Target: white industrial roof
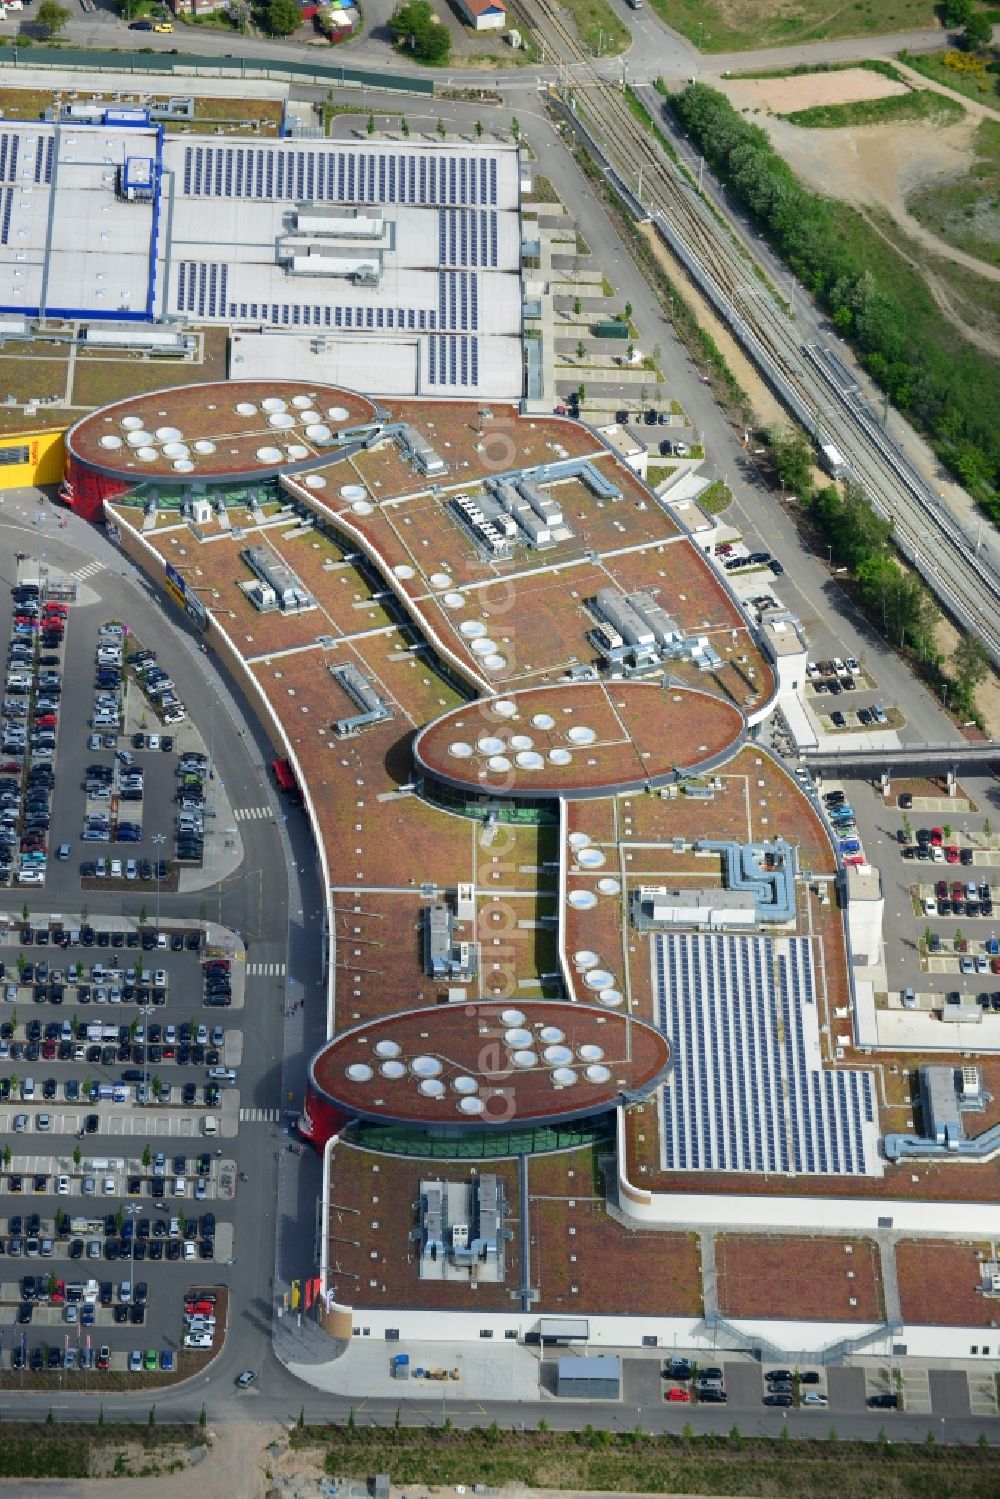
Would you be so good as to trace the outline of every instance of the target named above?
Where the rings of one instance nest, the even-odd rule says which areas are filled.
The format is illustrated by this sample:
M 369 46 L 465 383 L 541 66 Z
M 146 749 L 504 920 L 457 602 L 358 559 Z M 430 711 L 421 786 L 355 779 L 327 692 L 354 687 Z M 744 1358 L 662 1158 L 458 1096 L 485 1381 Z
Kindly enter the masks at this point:
M 518 154 L 512 147 L 456 144 L 163 137 L 154 127 L 0 122 L 0 308 L 76 316 L 238 324 L 350 338 L 351 346 L 327 377 L 378 389 L 388 363 L 391 389 L 400 393 L 519 395 L 521 390 L 521 312 Z M 129 156 L 158 162 L 152 202 L 122 196 L 118 170 Z M 373 345 L 365 360 L 353 345 L 362 339 Z M 368 379 L 350 374 L 359 363 L 368 366 Z M 293 363 L 302 356 L 286 347 L 283 359 Z

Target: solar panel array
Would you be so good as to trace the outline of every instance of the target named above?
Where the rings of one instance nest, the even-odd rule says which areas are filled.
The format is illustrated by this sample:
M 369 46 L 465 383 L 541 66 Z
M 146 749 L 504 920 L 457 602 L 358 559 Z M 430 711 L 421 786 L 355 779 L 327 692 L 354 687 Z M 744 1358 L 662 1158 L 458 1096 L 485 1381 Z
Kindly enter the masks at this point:
M 439 258 L 441 266 L 456 267 L 478 266 L 495 269 L 498 264 L 498 216 L 495 210 L 475 209 L 442 210 L 439 214 Z
M 17 133 L 9 131 L 0 131 L 0 181 L 11 181 L 17 179 L 17 170 L 20 147 L 20 139 Z
M 247 319 L 281 326 L 339 328 L 360 331 L 391 330 L 409 332 L 476 331 L 479 325 L 479 286 L 476 272 L 453 272 L 439 273 L 438 308 L 378 306 L 358 304 L 239 301 L 228 297 L 230 276 L 237 274 L 223 262 L 180 261 L 178 269 L 174 311 L 208 318 Z
M 226 316 L 229 267 L 225 263 L 181 261 L 178 266 L 176 308 L 177 312 L 190 313 L 202 317 Z
M 446 336 L 436 335 L 428 338 L 428 357 L 427 376 L 429 385 L 441 387 L 463 385 L 477 386 L 479 381 L 479 351 L 477 338 L 465 336 Z
M 863 1175 L 872 1171 L 868 1150 L 876 1119 L 871 1072 L 824 1068 L 819 1063 L 814 961 L 810 940 L 719 934 L 672 933 L 655 935 L 652 951 L 657 1023 L 672 1045 L 672 1081 L 662 1089 L 664 1168 L 671 1170 Z
M 54 137 L 50 135 L 38 139 L 36 146 L 34 169 L 34 180 L 35 184 L 51 184 L 54 159 Z
M 52 134 L 39 136 L 35 143 L 34 160 L 23 166 L 27 153 L 22 154 L 21 148 L 23 143 L 19 134 L 14 131 L 0 131 L 0 181 L 11 182 L 17 180 L 19 163 L 23 164 L 22 177 L 31 177 L 35 184 L 51 184 L 55 157 L 55 140 Z
M 0 202 L 3 206 L 0 210 L 0 244 L 5 245 L 9 243 L 10 224 L 14 195 L 14 188 L 7 188 L 0 191 Z
M 185 148 L 181 175 L 183 196 L 377 204 L 394 203 L 434 207 L 448 205 L 487 206 L 497 204 L 498 164 L 496 156 L 413 153 L 405 150 L 382 152 L 360 149 L 340 149 L 318 145 L 277 143 L 272 146 L 191 145 Z

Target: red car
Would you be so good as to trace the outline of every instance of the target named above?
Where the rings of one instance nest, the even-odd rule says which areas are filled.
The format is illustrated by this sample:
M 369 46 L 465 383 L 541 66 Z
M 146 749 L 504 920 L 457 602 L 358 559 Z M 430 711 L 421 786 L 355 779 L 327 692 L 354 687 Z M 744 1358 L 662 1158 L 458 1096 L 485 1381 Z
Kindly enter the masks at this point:
M 954 882 L 951 887 L 952 898 L 957 900 L 965 898 L 965 885 L 961 882 Z
M 213 1315 L 215 1310 L 215 1303 L 204 1301 L 187 1301 L 185 1304 L 185 1313 L 188 1315 Z
M 35 721 L 36 727 L 46 727 L 55 728 L 57 725 L 57 718 L 55 714 L 49 713 L 36 716 Z
M 65 618 L 69 612 L 69 606 L 64 603 L 50 601 L 45 604 L 43 612 L 47 615 L 52 614 L 60 615 Z
M 931 831 L 931 844 L 936 847 L 941 847 L 943 843 L 943 832 L 941 827 L 934 827 Z
M 865 863 L 865 859 L 863 855 L 859 854 L 854 854 L 844 858 L 844 864 L 853 867 L 862 867 Z
M 993 957 L 991 960 L 991 971 L 995 974 L 1000 974 L 1000 957 Z
M 665 1398 L 668 1402 L 675 1403 L 690 1403 L 691 1399 L 691 1394 L 686 1388 L 678 1387 L 672 1387 L 665 1393 Z
M 959 851 L 957 846 L 951 845 L 945 846 L 945 855 L 946 861 L 950 864 L 955 864 L 959 862 Z
M 96 1363 L 98 1370 L 105 1371 L 109 1370 L 111 1354 L 108 1346 L 102 1346 L 98 1351 Z
M 937 882 L 935 889 L 935 894 L 937 899 L 945 899 L 949 898 L 949 887 L 947 881 L 943 880 Z
M 54 1288 L 51 1294 L 51 1301 L 55 1304 L 62 1304 L 65 1299 L 65 1283 L 61 1280 L 57 1280 Z

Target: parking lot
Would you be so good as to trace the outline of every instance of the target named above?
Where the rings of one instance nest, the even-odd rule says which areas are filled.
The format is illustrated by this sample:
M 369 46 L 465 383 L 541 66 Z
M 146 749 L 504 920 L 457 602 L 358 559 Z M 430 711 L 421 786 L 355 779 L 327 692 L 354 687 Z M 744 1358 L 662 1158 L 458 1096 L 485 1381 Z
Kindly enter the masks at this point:
M 970 1375 L 965 1370 L 908 1368 L 904 1377 L 900 1365 L 891 1366 L 871 1360 L 856 1366 L 760 1363 L 750 1359 L 710 1361 L 707 1355 L 686 1358 L 676 1355 L 665 1360 L 661 1368 L 662 1400 L 671 1405 L 720 1404 L 743 1411 L 769 1406 L 815 1415 L 856 1414 L 866 1411 L 884 1412 L 888 1419 L 895 1410 L 949 1417 L 970 1414 L 971 1382 L 978 1380 L 975 1371 Z M 981 1413 L 996 1415 L 997 1404 L 995 1387 L 984 1401 L 980 1379 L 975 1386 Z
M 235 1252 L 235 1211 L 241 1175 L 236 1152 L 246 955 L 236 935 L 203 919 L 160 918 L 161 899 L 177 890 L 178 866 L 197 869 L 202 863 L 204 787 L 210 771 L 204 745 L 151 651 L 142 650 L 129 625 L 92 606 L 78 612 L 69 587 L 59 587 L 22 558 L 18 589 L 12 594 L 4 705 L 0 879 L 19 888 L 0 921 L 0 1122 L 5 1142 L 0 1180 L 0 1297 L 14 1322 L 15 1335 L 0 1348 L 0 1365 L 30 1379 L 50 1369 L 63 1376 L 141 1368 L 144 1378 L 176 1376 L 185 1334 L 195 1336 L 187 1357 L 203 1357 L 221 1339 L 222 1326 L 183 1322 L 184 1290 L 207 1273 L 216 1291 Z M 133 915 L 88 916 L 88 899 L 104 905 L 117 889 L 132 896 Z
M 0 1292 L 22 1332 L 2 1356 L 4 1364 L 31 1368 L 39 1347 L 47 1360 L 54 1328 L 68 1369 L 80 1368 L 79 1355 L 105 1342 L 119 1364 L 133 1353 L 125 1329 L 148 1325 L 143 1349 L 178 1350 L 174 1329 L 182 1278 L 234 1257 L 233 1209 L 240 1173 L 231 1151 L 240 1113 L 237 1079 L 243 1039 L 227 1007 L 203 1005 L 213 963 L 232 971 L 233 938 L 212 928 L 143 929 L 122 920 L 76 929 L 37 918 L 10 926 L 0 947 L 4 998 L 0 1018 L 0 1125 L 6 1139 L 0 1201 Z M 148 1276 L 148 1294 L 139 1301 L 125 1299 L 138 1269 Z M 61 1286 L 85 1287 L 69 1301 Z M 242 979 L 229 983 L 242 1005 Z

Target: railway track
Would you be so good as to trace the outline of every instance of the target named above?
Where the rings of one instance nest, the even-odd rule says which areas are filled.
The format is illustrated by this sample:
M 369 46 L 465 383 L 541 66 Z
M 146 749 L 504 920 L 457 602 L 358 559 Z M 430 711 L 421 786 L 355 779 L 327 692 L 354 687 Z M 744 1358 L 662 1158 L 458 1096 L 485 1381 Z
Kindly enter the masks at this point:
M 1000 576 L 978 553 L 977 544 L 888 436 L 850 371 L 831 347 L 817 343 L 803 345 L 794 324 L 776 300 L 749 254 L 676 163 L 672 162 L 634 117 L 622 93 L 601 76 L 550 0 L 534 0 L 535 29 L 552 57 L 572 69 L 573 108 L 608 164 L 687 268 L 764 376 L 807 429 L 840 449 L 876 511 L 892 522 L 895 542 L 958 622 L 981 638 L 995 665 L 1000 666 L 1000 626 L 997 622 Z

